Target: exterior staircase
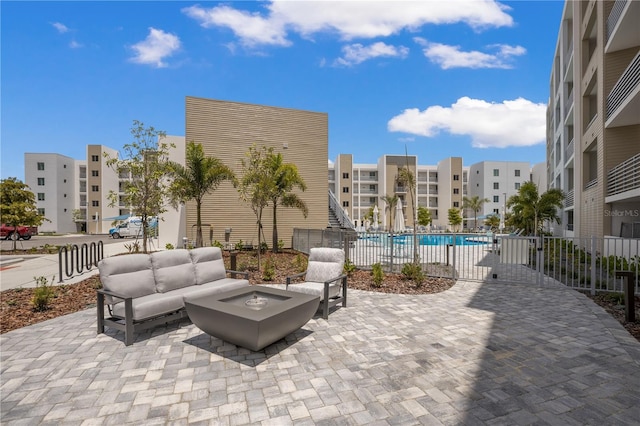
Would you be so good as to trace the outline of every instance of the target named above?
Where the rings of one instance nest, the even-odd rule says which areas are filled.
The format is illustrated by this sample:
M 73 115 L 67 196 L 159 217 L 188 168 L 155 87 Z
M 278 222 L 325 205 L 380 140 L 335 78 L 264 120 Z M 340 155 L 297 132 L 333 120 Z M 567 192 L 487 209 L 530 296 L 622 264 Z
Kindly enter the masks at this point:
M 341 225 L 339 221 L 337 216 L 329 206 L 328 211 L 328 216 L 329 220 L 328 227 L 331 228 L 341 228 Z
M 328 202 L 329 200 L 328 208 L 329 206 L 329 221 L 328 228 L 337 228 L 350 230 L 354 230 L 353 224 L 346 213 L 342 208 L 339 202 L 333 193 L 329 189 L 328 193 L 329 197 Z

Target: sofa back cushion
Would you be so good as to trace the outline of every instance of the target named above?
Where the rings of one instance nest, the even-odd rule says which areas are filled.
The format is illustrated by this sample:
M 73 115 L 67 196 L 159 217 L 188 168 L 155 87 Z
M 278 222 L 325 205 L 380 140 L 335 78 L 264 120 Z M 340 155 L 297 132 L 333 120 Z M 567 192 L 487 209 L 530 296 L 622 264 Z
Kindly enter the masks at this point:
M 104 258 L 100 261 L 98 266 L 100 275 L 100 279 L 104 289 L 128 297 L 139 297 L 152 294 L 156 292 L 155 282 L 150 257 L 146 254 L 130 254 Z M 108 297 L 106 302 L 111 304 L 115 302 Z
M 305 280 L 312 282 L 323 282 L 337 277 L 343 274 L 345 255 L 343 250 L 331 248 L 311 248 L 309 258 L 306 276 Z
M 195 285 L 195 270 L 189 254 L 189 251 L 185 249 L 177 249 L 151 253 L 151 261 L 155 278 L 156 287 L 156 291 L 162 293 L 181 288 Z
M 221 249 L 217 247 L 203 247 L 190 250 L 191 259 L 195 268 L 196 285 L 197 283 L 199 285 L 226 278 L 226 272 Z

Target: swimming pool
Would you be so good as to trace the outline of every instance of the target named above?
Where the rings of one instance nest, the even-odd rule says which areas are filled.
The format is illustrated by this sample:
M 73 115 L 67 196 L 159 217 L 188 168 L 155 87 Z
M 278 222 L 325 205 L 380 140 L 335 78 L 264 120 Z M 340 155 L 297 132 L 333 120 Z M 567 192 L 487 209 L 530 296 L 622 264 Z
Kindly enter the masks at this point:
M 457 246 L 466 246 L 485 245 L 491 243 L 491 238 L 484 235 L 474 234 L 462 234 L 458 235 L 446 234 L 417 234 L 418 245 L 431 246 L 441 246 L 454 244 L 454 239 Z M 412 244 L 413 238 L 412 234 L 393 235 L 393 240 L 394 244 Z M 360 238 L 378 241 L 385 244 L 389 238 L 389 234 L 380 233 L 382 234 L 369 234 L 361 236 Z

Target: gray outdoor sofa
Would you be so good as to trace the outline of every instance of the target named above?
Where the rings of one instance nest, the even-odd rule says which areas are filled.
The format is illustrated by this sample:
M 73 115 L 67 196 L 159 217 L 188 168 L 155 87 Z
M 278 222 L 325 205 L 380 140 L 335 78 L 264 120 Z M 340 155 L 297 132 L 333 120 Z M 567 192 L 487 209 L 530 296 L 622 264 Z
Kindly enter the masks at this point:
M 108 257 L 100 261 L 98 267 L 103 288 L 97 291 L 97 333 L 104 333 L 105 326 L 125 332 L 125 345 L 131 345 L 134 340 L 134 333 L 166 323 L 187 317 L 183 298 L 201 297 L 250 285 L 247 273 L 225 270 L 221 249 L 214 247 L 204 247 L 190 250 L 181 249 L 156 252 L 149 254 L 134 254 Z M 105 303 L 108 307 L 109 317 L 105 317 Z M 234 278 L 240 274 L 244 279 Z

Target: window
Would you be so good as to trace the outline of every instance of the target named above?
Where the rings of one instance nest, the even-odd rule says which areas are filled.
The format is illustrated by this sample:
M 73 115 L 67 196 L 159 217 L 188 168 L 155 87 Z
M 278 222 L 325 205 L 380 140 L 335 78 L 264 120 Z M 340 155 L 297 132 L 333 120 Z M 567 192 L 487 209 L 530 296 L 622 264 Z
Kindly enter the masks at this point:
M 92 192 L 98 192 L 99 190 L 99 186 L 97 185 L 92 185 Z
M 520 189 L 521 183 L 517 182 L 515 184 L 515 189 L 518 190 Z
M 43 208 L 38 208 L 38 214 L 42 216 L 45 216 L 45 209 Z
M 457 202 L 453 202 L 453 207 L 457 207 L 455 208 L 459 207 L 459 202 L 455 201 Z
M 43 162 L 38 162 L 37 165 L 37 170 L 41 171 L 45 170 L 45 163 Z
M 38 201 L 44 201 L 45 199 L 45 193 L 38 193 Z
M 453 194 L 459 194 L 459 190 L 458 188 L 454 188 L 453 190 Z
M 476 174 L 479 174 L 479 170 L 478 171 L 477 169 Z
M 374 171 L 370 171 L 369 173 L 369 177 L 376 177 L 376 172 Z
M 349 173 L 347 172 L 342 174 L 343 179 L 348 179 L 349 177 Z
M 99 156 L 97 155 L 92 155 L 91 158 L 92 162 L 98 162 L 99 160 Z
M 37 185 L 40 186 L 44 186 L 45 184 L 45 178 L 37 178 Z
M 349 207 L 349 202 L 347 201 L 343 201 L 342 206 L 345 207 Z
M 493 202 L 498 203 L 499 201 L 499 197 L 498 195 L 494 195 L 493 198 Z
M 67 166 L 66 163 L 65 165 L 64 163 L 63 168 L 65 168 L 66 170 Z M 66 209 L 65 210 L 66 212 Z
M 494 182 L 493 185 L 493 189 L 498 190 L 499 188 L 499 184 L 498 182 Z
M 513 172 L 515 173 L 515 177 L 520 177 L 520 171 L 521 170 L 517 169 Z
M 453 176 L 453 180 L 455 181 L 459 181 L 459 175 L 455 174 Z
M 376 197 L 370 197 L 369 200 L 370 204 L 375 204 L 377 200 L 376 201 Z
M 67 180 L 65 179 L 63 179 L 63 183 L 67 183 Z
M 493 169 L 493 176 L 497 176 L 495 177 L 499 176 L 499 169 Z
M 63 197 L 66 198 L 67 196 L 67 194 L 64 194 Z
M 92 220 L 97 221 L 99 217 L 99 215 L 98 214 L 94 214 L 93 216 L 92 214 Z
M 369 188 L 370 191 L 376 191 L 376 186 L 374 185 L 370 185 Z
M 343 187 L 342 190 L 343 193 L 349 193 L 349 187 Z
M 99 176 L 99 171 L 97 170 L 92 170 L 92 176 L 95 177 Z
M 92 206 L 95 207 L 99 207 L 99 201 L 97 200 L 93 200 L 92 202 Z
M 496 215 L 499 215 L 499 209 L 493 209 L 493 213 Z

